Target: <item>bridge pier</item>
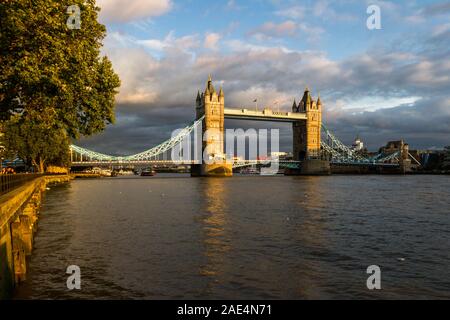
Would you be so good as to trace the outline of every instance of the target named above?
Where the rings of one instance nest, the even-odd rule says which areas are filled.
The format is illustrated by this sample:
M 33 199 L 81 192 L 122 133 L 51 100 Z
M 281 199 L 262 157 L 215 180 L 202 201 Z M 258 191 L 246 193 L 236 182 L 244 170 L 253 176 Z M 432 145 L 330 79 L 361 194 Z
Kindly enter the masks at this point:
M 331 175 L 331 171 L 330 162 L 327 160 L 313 159 L 308 159 L 304 161 L 303 161 L 300 173 L 302 175 Z
M 405 174 L 411 172 L 411 166 L 412 162 L 409 158 L 409 145 L 404 143 L 403 139 L 401 142 L 400 151 L 399 161 L 400 169 L 401 174 Z
M 320 98 L 319 96 L 316 102 L 311 97 L 309 89 L 306 88 L 303 96 L 298 106 L 295 100 L 292 109 L 292 113 L 306 113 L 306 121 L 299 121 L 293 122 L 293 154 L 294 160 L 302 162 L 301 168 L 294 170 L 288 170 L 287 175 L 330 175 L 331 173 L 330 163 L 328 159 L 323 159 L 321 148 L 322 105 Z
M 233 175 L 232 168 L 232 164 L 198 164 L 191 166 L 191 176 L 194 177 L 230 177 Z
M 199 164 L 191 166 L 191 176 L 218 177 L 229 177 L 233 175 L 232 170 L 232 163 L 227 163 L 224 151 L 224 108 L 225 102 L 223 89 L 221 87 L 218 95 L 213 85 L 210 75 L 206 85 L 205 93 L 198 92 L 196 103 L 196 119 L 205 118 L 202 122 L 202 164 Z M 204 158 L 208 159 L 207 163 Z
M 19 284 L 21 282 L 26 280 L 26 270 L 27 272 L 26 263 L 26 245 L 24 240 L 23 233 L 24 229 L 20 221 L 19 217 L 15 222 L 13 222 L 11 226 L 12 236 L 12 252 L 14 260 L 13 261 L 14 276 L 15 284 Z

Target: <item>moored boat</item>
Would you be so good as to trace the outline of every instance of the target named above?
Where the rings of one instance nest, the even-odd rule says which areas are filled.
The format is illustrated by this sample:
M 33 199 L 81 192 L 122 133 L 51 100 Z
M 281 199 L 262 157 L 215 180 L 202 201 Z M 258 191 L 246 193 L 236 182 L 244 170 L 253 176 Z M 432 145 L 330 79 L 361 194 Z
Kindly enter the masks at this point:
M 156 174 L 156 172 L 151 168 L 147 168 L 149 169 L 144 169 L 142 170 L 140 175 L 143 176 L 155 176 Z

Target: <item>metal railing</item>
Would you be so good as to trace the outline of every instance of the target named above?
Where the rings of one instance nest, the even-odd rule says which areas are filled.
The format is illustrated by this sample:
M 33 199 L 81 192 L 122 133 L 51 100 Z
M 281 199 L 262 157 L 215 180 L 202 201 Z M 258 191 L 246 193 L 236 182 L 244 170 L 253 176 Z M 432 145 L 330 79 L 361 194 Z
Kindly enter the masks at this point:
M 41 174 L 0 174 L 0 196 L 12 191 L 17 188 L 18 188 L 26 183 L 42 176 Z

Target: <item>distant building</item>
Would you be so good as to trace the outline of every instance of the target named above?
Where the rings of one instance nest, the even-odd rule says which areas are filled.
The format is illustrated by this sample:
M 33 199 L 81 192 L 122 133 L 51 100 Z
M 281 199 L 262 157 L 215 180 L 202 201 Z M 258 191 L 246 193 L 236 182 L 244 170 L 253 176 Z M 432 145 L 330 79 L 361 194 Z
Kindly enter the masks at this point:
M 450 146 L 446 146 L 444 150 L 444 158 L 442 168 L 447 170 L 450 169 Z
M 422 164 L 423 169 L 428 170 L 437 170 L 441 168 L 444 158 L 444 152 L 441 150 L 420 150 L 418 151 L 419 157 L 419 159 Z
M 352 145 L 352 149 L 355 151 L 362 151 L 364 148 L 364 144 L 362 140 L 361 140 L 359 136 L 357 136 L 353 144 Z
M 423 163 L 420 158 L 420 152 L 416 150 L 410 150 L 409 145 L 402 140 L 398 140 L 396 141 L 389 141 L 386 146 L 380 148 L 379 153 L 384 155 L 388 155 L 392 154 L 396 152 L 400 152 L 398 159 L 400 164 L 409 170 L 417 170 L 422 167 L 423 167 Z M 390 162 L 394 162 L 393 158 Z
M 271 157 L 280 158 L 284 158 L 288 157 L 289 154 L 286 152 L 271 152 Z
M 408 147 L 408 145 L 403 142 L 405 141 L 401 140 L 397 140 L 399 141 L 389 141 L 384 147 L 380 148 L 379 153 L 384 154 L 391 154 L 395 152 L 401 151 L 405 146 Z

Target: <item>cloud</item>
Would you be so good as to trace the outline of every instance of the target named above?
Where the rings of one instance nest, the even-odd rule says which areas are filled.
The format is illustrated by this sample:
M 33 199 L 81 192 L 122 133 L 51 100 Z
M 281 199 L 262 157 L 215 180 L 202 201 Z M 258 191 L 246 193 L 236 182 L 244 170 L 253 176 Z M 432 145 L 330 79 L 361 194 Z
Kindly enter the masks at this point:
M 204 43 L 204 47 L 211 50 L 218 50 L 218 43 L 221 38 L 221 35 L 217 33 L 207 33 L 205 37 Z
M 332 2 L 324 0 L 320 0 L 318 1 L 314 1 L 313 4 L 303 6 L 301 5 L 296 5 L 279 10 L 275 11 L 275 15 L 278 16 L 288 18 L 297 21 L 301 19 L 303 20 L 309 17 L 309 16 L 319 18 L 322 20 L 329 22 L 349 22 L 358 20 L 359 19 L 355 16 L 342 10 L 338 11 L 333 7 L 336 6 L 336 2 Z
M 432 32 L 432 37 L 434 38 L 438 37 L 442 37 L 444 35 L 448 35 L 450 31 L 450 23 L 445 23 L 447 24 L 443 24 L 436 26 Z
M 244 6 L 238 5 L 236 0 L 228 0 L 226 7 L 227 10 L 230 10 L 239 11 L 245 8 Z
M 445 14 L 450 12 L 450 2 L 448 1 L 444 2 L 430 5 L 423 9 L 423 14 L 428 16 L 439 15 Z
M 384 142 L 392 140 L 404 139 L 411 144 L 413 148 L 421 148 L 426 149 L 434 145 L 442 146 L 450 144 L 450 99 L 444 97 L 422 99 L 412 104 L 401 105 L 387 109 L 382 109 L 372 112 L 364 111 L 366 112 L 349 113 L 339 109 L 326 111 L 325 118 L 329 129 L 339 133 L 339 138 L 349 145 L 352 140 L 358 134 L 361 136 L 371 150 L 375 150 L 381 146 L 380 142 Z
M 305 35 L 309 41 L 314 41 L 318 40 L 325 30 L 319 27 L 314 27 L 308 24 L 304 23 L 297 23 L 293 21 L 289 20 L 281 23 L 268 22 L 249 32 L 249 34 L 259 40 L 265 40 L 273 38 L 280 38 L 289 37 L 296 38 Z
M 380 7 L 382 11 L 387 11 L 390 13 L 396 12 L 399 11 L 399 5 L 391 1 L 383 0 L 366 0 L 366 2 L 367 6 L 372 5 L 376 5 Z
M 186 52 L 191 52 L 189 51 L 200 46 L 198 35 L 189 35 L 178 38 L 175 36 L 175 32 L 171 31 L 165 38 L 161 40 L 157 39 L 149 39 L 139 40 L 130 38 L 130 41 L 136 45 L 140 45 L 154 52 L 163 52 L 170 49 L 177 48 Z
M 143 48 L 126 48 L 118 46 L 107 50 L 115 68 L 119 72 L 123 84 L 118 101 L 118 125 L 110 128 L 102 135 L 82 142 L 87 146 L 91 146 L 100 151 L 127 154 L 137 152 L 160 143 L 169 137 L 172 130 L 182 127 L 193 120 L 196 91 L 204 89 L 207 74 L 212 73 L 217 86 L 223 83 L 227 106 L 239 107 L 243 106 L 254 107 L 252 101 L 257 98 L 260 106 L 275 107 L 275 101 L 283 110 L 289 110 L 294 98 L 300 99 L 304 86 L 311 86 L 315 96 L 320 89 L 324 101 L 326 122 L 348 144 L 356 133 L 364 134 L 370 147 L 377 148 L 383 140 L 404 137 L 414 146 L 425 146 L 425 138 L 421 138 L 420 134 L 431 137 L 431 131 L 438 126 L 448 126 L 448 101 L 430 98 L 433 92 L 439 97 L 449 93 L 450 80 L 444 76 L 450 73 L 450 61 L 428 61 L 425 57 L 402 53 L 362 54 L 339 62 L 329 59 L 325 53 L 312 51 L 287 52 L 279 48 L 246 48 L 225 54 L 220 52 L 208 53 L 197 53 L 194 57 L 185 50 L 171 46 L 163 46 L 164 56 L 157 60 Z M 358 108 L 358 100 L 367 97 L 387 96 L 385 108 L 374 112 L 366 112 L 374 106 L 368 103 L 365 108 Z M 427 97 L 416 103 L 416 98 L 406 105 L 401 105 L 396 108 L 386 108 L 395 101 L 402 102 L 411 95 Z M 430 138 L 434 144 L 445 139 Z M 426 122 L 421 122 L 425 116 L 429 117 Z M 398 96 L 397 100 L 389 98 Z
M 300 19 L 304 17 L 307 10 L 305 7 L 301 6 L 293 6 L 291 7 L 282 9 L 275 12 L 275 15 L 292 19 Z
M 324 116 L 327 126 L 346 143 L 350 143 L 359 132 L 371 150 L 375 150 L 389 140 L 404 138 L 414 148 L 449 145 L 450 111 L 450 59 L 447 42 L 449 34 L 448 22 L 432 24 L 423 36 L 409 37 L 408 47 L 397 41 L 380 43 L 375 47 L 338 59 L 331 57 L 327 52 L 316 50 L 296 50 L 281 41 L 260 42 L 252 38 L 231 38 L 232 34 L 226 34 L 226 39 L 221 39 L 221 35 L 226 33 L 186 34 L 180 37 L 173 31 L 160 38 L 136 38 L 124 32 L 109 32 L 105 42 L 104 53 L 110 57 L 122 80 L 122 85 L 117 101 L 117 125 L 109 127 L 103 134 L 81 141 L 81 145 L 103 152 L 114 154 L 128 154 L 135 153 L 156 145 L 170 137 L 172 130 L 185 126 L 194 119 L 195 101 L 197 90 L 203 90 L 208 74 L 212 73 L 216 86 L 224 85 L 226 106 L 254 108 L 253 100 L 257 98 L 260 109 L 264 106 L 274 107 L 276 101 L 282 110 L 290 110 L 293 98 L 299 99 L 305 86 L 310 86 L 315 97 L 320 90 L 324 108 Z M 253 30 L 254 34 L 260 33 L 267 37 L 294 38 L 303 31 L 300 23 L 291 20 L 278 23 L 274 22 L 266 23 Z M 227 120 L 227 125 L 273 127 L 271 123 L 232 122 Z M 283 147 L 290 148 L 290 125 L 282 127 Z M 326 7 L 317 9 L 317 14 L 327 11 Z
M 426 22 L 432 17 L 437 16 L 448 15 L 450 12 L 450 2 L 448 1 L 446 2 L 438 3 L 429 5 L 421 8 L 417 10 L 411 15 L 406 16 L 405 21 L 415 24 L 422 24 Z
M 159 16 L 168 12 L 172 8 L 172 4 L 171 0 L 97 0 L 97 5 L 101 8 L 100 17 L 101 20 L 107 22 L 128 22 L 145 18 Z

